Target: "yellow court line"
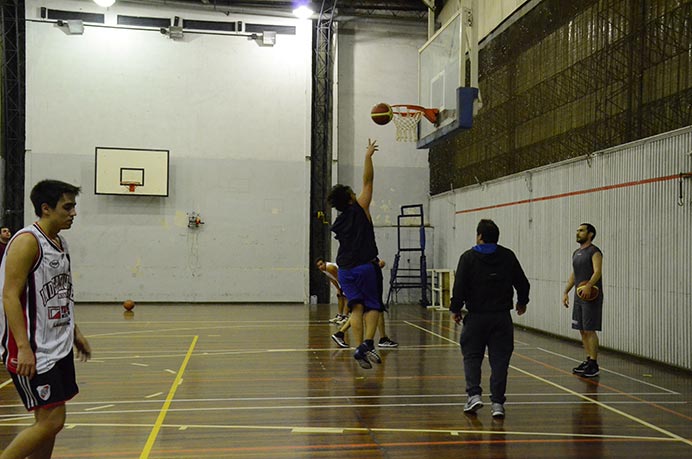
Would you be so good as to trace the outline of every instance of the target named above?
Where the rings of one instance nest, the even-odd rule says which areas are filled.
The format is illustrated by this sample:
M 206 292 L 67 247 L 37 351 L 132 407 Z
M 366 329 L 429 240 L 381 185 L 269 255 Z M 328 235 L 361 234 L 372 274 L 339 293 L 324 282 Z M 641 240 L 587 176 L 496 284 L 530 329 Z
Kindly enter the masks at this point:
M 648 422 L 589 397 L 578 393 L 568 388 L 521 369 L 513 365 L 509 365 L 510 368 L 523 374 L 538 380 L 586 401 L 590 402 L 610 411 L 642 425 L 688 445 L 692 447 L 692 441 L 682 437 Z M 452 341 L 445 337 L 417 325 L 404 321 L 409 325 L 445 340 Z
M 141 454 L 139 459 L 148 459 L 149 455 L 166 416 L 168 410 L 181 380 L 186 367 L 190 359 L 199 336 L 194 336 L 191 344 L 178 372 L 160 412 Z
M 0 383 L 0 389 L 10 384 L 11 382 L 12 384 L 12 379 L 9 379 L 7 380 L 2 383 Z

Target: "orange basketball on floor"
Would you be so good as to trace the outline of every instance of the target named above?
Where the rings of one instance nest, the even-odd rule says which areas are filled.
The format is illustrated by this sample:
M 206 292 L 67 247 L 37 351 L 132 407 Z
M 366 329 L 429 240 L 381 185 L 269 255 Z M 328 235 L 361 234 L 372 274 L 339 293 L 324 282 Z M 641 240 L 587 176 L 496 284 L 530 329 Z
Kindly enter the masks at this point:
M 135 302 L 131 300 L 127 299 L 129 300 L 124 301 L 123 306 L 127 311 L 131 311 L 135 306 Z
M 593 301 L 597 299 L 600 293 L 598 286 L 592 286 L 589 297 L 585 297 L 582 292 L 584 287 L 587 283 L 587 281 L 582 281 L 578 286 L 576 290 L 577 296 L 582 299 L 586 301 Z
M 385 103 L 380 103 L 371 108 L 371 116 L 374 122 L 379 125 L 384 125 L 390 122 L 393 118 L 393 114 L 391 106 Z

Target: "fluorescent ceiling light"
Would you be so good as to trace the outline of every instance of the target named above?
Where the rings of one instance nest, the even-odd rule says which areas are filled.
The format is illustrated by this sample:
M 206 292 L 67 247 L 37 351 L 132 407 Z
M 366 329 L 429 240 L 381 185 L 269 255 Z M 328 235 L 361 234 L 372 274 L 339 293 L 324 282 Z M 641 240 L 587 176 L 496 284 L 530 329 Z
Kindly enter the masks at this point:
M 103 7 L 107 7 L 105 8 L 112 6 L 115 2 L 117 0 L 93 0 L 97 5 Z
M 313 15 L 314 11 L 307 6 L 306 5 L 302 5 L 297 8 L 293 10 L 293 15 L 300 19 L 306 19 Z

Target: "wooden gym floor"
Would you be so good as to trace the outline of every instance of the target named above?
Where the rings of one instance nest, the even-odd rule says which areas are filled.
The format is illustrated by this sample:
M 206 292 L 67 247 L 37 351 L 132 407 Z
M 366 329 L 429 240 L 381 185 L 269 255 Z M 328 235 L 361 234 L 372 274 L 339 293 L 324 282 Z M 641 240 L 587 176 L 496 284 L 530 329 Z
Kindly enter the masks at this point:
M 411 305 L 395 305 L 387 318 L 388 335 L 400 343 L 399 349 L 382 349 L 383 364 L 364 371 L 354 361 L 350 350 L 337 348 L 329 337 L 337 328 L 327 322 L 335 313 L 335 306 L 287 305 L 140 305 L 129 315 L 118 305 L 77 305 L 78 323 L 93 347 L 93 361 L 76 364 L 81 392 L 68 406 L 67 424 L 57 440 L 53 458 L 547 458 L 692 458 L 692 374 L 602 352 L 600 377 L 591 381 L 572 375 L 570 369 L 584 357 L 580 345 L 520 330 L 516 334 L 516 346 L 509 377 L 505 421 L 493 420 L 487 405 L 475 416 L 464 415 L 462 408 L 465 400 L 462 362 L 457 342 L 460 329 L 443 313 Z M 3 369 L 0 373 L 0 447 L 6 446 L 16 433 L 31 423 Z M 488 391 L 488 363 L 484 363 L 483 386 Z

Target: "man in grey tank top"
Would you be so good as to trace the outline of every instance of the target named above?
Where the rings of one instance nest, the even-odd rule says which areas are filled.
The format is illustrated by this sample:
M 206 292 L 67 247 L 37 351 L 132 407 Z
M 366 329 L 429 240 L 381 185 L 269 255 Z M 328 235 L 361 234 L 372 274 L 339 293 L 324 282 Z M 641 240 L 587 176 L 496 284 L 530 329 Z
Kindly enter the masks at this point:
M 572 318 L 572 328 L 580 331 L 583 345 L 587 355 L 585 360 L 579 365 L 572 369 L 573 373 L 585 377 L 594 377 L 599 375 L 599 367 L 597 362 L 599 342 L 597 331 L 601 331 L 603 298 L 602 277 L 602 251 L 592 243 L 596 235 L 596 230 L 594 226 L 588 223 L 582 223 L 578 228 L 576 234 L 576 242 L 581 246 L 573 253 L 572 260 L 573 269 L 563 295 L 563 303 L 565 307 L 569 307 L 569 291 L 576 285 Z

